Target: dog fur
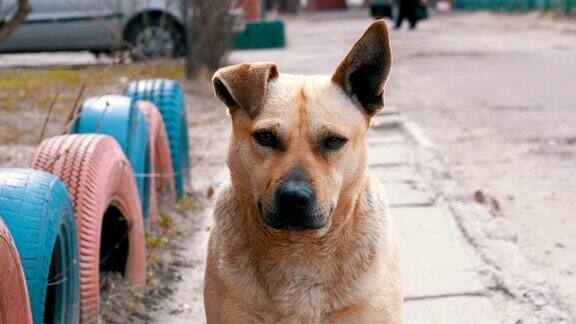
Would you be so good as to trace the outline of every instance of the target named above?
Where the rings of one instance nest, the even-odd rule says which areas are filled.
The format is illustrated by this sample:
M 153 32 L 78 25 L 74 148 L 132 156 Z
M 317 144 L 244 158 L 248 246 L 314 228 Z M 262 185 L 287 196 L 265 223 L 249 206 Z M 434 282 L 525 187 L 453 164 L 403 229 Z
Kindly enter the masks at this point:
M 332 76 L 300 76 L 280 74 L 276 65 L 269 62 L 241 64 L 219 69 L 213 79 L 215 94 L 229 109 L 233 127 L 228 159 L 231 179 L 220 192 L 214 213 L 214 225 L 210 236 L 204 286 L 204 302 L 208 323 L 401 323 L 402 291 L 398 260 L 396 232 L 381 184 L 368 172 L 366 138 L 371 119 L 384 105 L 384 86 L 390 71 L 392 61 L 387 28 L 382 20 L 371 25 L 340 64 Z M 274 212 L 277 186 L 296 169 L 310 185 L 316 197 L 312 217 L 322 227 L 308 230 L 289 230 L 272 228 L 266 221 L 266 216 Z M 280 144 L 275 148 L 263 147 L 252 137 L 261 128 L 278 134 Z M 346 140 L 341 148 L 328 151 L 322 148 L 323 139 L 335 135 Z

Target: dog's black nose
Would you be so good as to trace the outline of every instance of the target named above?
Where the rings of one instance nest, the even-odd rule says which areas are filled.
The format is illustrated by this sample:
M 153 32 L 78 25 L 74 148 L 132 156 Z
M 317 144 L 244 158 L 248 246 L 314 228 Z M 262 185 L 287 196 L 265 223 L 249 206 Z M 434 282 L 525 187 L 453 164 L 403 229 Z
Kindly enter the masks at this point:
M 315 212 L 316 198 L 315 192 L 305 172 L 298 168 L 296 168 L 285 178 L 277 185 L 274 198 L 274 206 L 268 212 L 263 214 L 265 223 L 273 228 L 292 231 L 318 229 L 323 227 L 325 224 L 324 218 Z
M 277 186 L 275 197 L 275 205 L 274 212 L 270 213 L 266 219 L 266 223 L 273 228 L 293 231 L 317 229 L 323 227 L 324 223 L 316 216 L 314 211 L 315 199 L 315 194 L 309 182 L 300 178 L 292 178 L 284 181 Z
M 278 188 L 278 207 L 283 210 L 289 211 L 294 214 L 300 214 L 306 211 L 311 205 L 314 199 L 314 194 L 308 183 L 301 181 L 289 181 L 286 182 Z

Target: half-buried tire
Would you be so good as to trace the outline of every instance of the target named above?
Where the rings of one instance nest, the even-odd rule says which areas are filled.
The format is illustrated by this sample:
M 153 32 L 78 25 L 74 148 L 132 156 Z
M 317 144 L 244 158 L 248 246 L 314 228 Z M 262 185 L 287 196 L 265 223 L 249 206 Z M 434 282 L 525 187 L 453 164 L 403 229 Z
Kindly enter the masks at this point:
M 27 324 L 32 323 L 29 300 L 26 287 L 26 283 L 20 262 L 19 256 L 11 236 L 2 220 L 0 218 L 0 313 L 0 323 L 4 324 L 19 323 Z
M 173 169 L 169 144 L 162 117 L 156 106 L 152 103 L 147 101 L 138 101 L 137 106 L 145 115 L 148 123 L 150 150 L 150 157 L 152 174 L 150 180 L 150 220 L 153 225 L 155 223 L 159 212 L 158 207 L 160 198 L 165 198 L 167 202 L 172 203 L 175 201 L 175 189 Z
M 183 91 L 180 85 L 176 82 L 172 80 L 156 79 L 149 79 L 132 82 L 125 91 L 125 95 L 129 96 L 137 100 L 146 100 L 155 104 L 158 108 L 163 117 L 170 144 L 173 167 L 175 174 L 176 189 L 178 198 L 182 198 L 186 191 L 190 189 L 190 163 L 188 133 L 188 123 Z
M 49 172 L 60 177 L 67 186 L 74 203 L 79 237 L 80 257 L 80 265 L 81 321 L 85 323 L 97 323 L 99 312 L 100 273 L 119 272 L 132 284 L 144 284 L 146 275 L 144 227 L 140 203 L 131 166 L 118 144 L 112 137 L 104 135 L 87 134 L 85 135 L 65 135 L 45 140 L 38 149 L 32 163 L 33 167 Z
M 86 99 L 81 106 L 79 116 L 71 129 L 71 133 L 80 134 L 88 134 L 92 133 L 110 135 L 119 143 L 133 169 L 145 219 L 148 219 L 149 213 L 150 179 L 148 175 L 151 169 L 150 161 L 148 125 L 144 114 L 135 105 L 136 101 L 127 96 L 105 95 Z
M 76 224 L 72 202 L 66 187 L 57 177 L 45 172 L 29 169 L 0 169 L 0 215 L 11 232 L 21 258 L 26 279 L 33 319 L 34 323 L 77 323 L 79 319 L 79 258 L 78 254 Z

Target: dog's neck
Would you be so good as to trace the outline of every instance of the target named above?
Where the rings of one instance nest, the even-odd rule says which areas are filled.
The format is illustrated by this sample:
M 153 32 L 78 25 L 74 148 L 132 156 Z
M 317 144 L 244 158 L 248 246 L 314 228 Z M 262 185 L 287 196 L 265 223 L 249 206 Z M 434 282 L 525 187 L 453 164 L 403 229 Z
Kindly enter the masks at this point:
M 359 299 L 375 287 L 367 283 L 377 277 L 379 266 L 383 259 L 381 254 L 384 231 L 380 223 L 386 218 L 369 207 L 367 201 L 372 200 L 369 176 L 365 175 L 354 188 L 350 188 L 341 198 L 332 218 L 333 220 L 325 234 L 321 236 L 312 233 L 279 231 L 275 232 L 261 222 L 248 221 L 260 218 L 257 207 L 241 202 L 246 200 L 234 195 L 242 194 L 233 184 L 229 189 L 231 194 L 227 203 L 233 203 L 237 213 L 227 213 L 228 217 L 220 227 L 227 232 L 226 242 L 222 242 L 221 259 L 227 262 L 226 268 L 234 273 L 231 277 L 240 282 L 252 282 L 262 290 L 243 291 L 249 301 L 259 301 L 260 307 L 273 309 L 277 312 L 288 314 L 296 310 L 306 315 L 328 313 L 345 305 L 350 302 L 347 298 L 352 295 Z M 319 297 L 320 302 L 306 305 L 295 303 L 313 294 Z M 325 293 L 326 287 L 333 287 L 330 294 Z M 294 294 L 301 294 L 300 298 L 294 298 Z

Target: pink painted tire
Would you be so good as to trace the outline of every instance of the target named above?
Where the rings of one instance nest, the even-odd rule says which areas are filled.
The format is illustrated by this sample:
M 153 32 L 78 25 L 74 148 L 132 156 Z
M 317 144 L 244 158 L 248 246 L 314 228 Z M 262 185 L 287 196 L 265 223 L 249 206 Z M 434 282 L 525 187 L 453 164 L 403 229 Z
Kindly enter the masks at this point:
M 0 217 L 0 324 L 7 324 L 18 323 L 27 324 L 32 323 L 32 319 L 31 312 L 24 274 L 21 266 L 19 257 L 13 240 L 4 223 Z
M 147 120 L 149 133 L 150 153 L 151 169 L 153 174 L 150 180 L 150 222 L 155 225 L 159 212 L 158 206 L 160 197 L 173 204 L 176 200 L 176 192 L 170 147 L 163 120 L 158 108 L 152 103 L 147 101 L 138 101 L 137 106 L 144 114 Z
M 39 147 L 31 163 L 34 168 L 46 171 L 60 177 L 67 186 L 75 206 L 80 253 L 80 290 L 81 322 L 86 323 L 97 323 L 99 315 L 100 272 L 120 272 L 132 284 L 144 284 L 146 276 L 146 262 L 143 217 L 139 197 L 131 167 L 117 142 L 111 136 L 90 134 L 60 136 L 45 140 Z

